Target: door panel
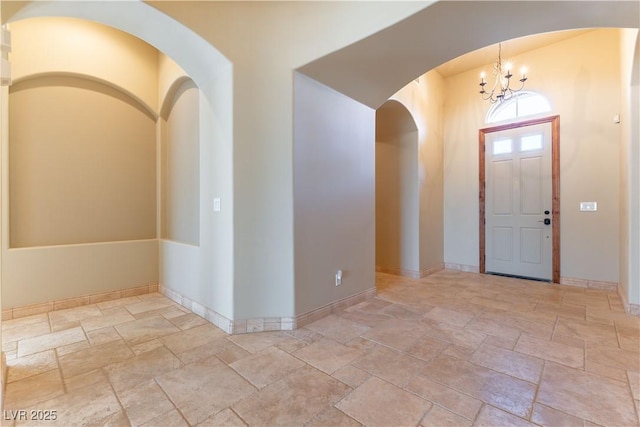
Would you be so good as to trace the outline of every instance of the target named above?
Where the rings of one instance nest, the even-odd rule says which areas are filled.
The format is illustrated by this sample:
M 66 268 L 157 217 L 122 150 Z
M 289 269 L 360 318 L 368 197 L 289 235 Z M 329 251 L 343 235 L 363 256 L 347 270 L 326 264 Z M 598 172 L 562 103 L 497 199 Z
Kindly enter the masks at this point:
M 514 275 L 552 281 L 553 273 L 553 228 L 551 223 L 553 204 L 551 138 L 552 125 L 547 122 L 498 131 L 486 134 L 485 171 L 486 182 L 485 221 L 485 237 L 486 272 Z

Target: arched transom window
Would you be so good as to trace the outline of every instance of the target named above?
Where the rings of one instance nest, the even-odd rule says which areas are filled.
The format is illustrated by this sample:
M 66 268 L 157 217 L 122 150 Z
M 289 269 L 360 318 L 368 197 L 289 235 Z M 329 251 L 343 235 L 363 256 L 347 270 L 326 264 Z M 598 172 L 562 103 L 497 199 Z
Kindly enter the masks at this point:
M 543 96 L 535 92 L 529 91 L 520 91 L 511 98 L 500 103 L 496 103 L 492 105 L 487 114 L 485 121 L 487 123 L 493 123 L 519 119 L 525 117 L 550 112 L 551 108 L 550 102 Z

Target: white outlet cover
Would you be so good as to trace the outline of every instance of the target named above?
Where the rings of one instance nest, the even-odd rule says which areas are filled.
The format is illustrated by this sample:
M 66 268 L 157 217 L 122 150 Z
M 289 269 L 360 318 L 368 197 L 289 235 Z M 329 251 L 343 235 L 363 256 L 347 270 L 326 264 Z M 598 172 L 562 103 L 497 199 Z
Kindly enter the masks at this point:
M 580 211 L 585 212 L 594 212 L 598 210 L 597 206 L 597 202 L 580 202 Z

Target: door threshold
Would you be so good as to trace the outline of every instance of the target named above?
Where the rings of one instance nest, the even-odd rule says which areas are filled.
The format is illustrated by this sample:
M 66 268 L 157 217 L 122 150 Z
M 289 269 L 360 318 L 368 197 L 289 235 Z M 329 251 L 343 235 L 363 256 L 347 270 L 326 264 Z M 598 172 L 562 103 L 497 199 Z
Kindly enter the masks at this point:
M 523 276 L 511 274 L 494 272 L 485 272 L 485 274 L 493 275 L 497 276 L 514 278 L 519 279 L 535 281 L 547 283 L 551 283 L 553 281 L 550 279 L 537 278 L 533 277 Z

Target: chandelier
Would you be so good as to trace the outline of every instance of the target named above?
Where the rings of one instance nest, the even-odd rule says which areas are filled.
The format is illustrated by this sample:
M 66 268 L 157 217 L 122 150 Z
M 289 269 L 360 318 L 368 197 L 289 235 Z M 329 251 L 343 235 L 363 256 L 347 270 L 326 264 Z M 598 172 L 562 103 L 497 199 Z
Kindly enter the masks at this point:
M 518 80 L 522 83 L 519 89 L 512 89 L 510 86 L 512 75 L 512 63 L 508 62 L 503 65 L 501 55 L 501 44 L 499 44 L 498 58 L 496 62 L 493 66 L 494 70 L 493 72 L 495 79 L 493 86 L 489 93 L 486 88 L 487 83 L 485 79 L 485 75 L 484 70 L 481 74 L 480 91 L 483 100 L 488 100 L 492 103 L 501 102 L 511 98 L 513 94 L 523 89 L 525 81 L 527 80 L 526 73 L 526 68 L 522 66 L 521 73 L 521 78 Z

